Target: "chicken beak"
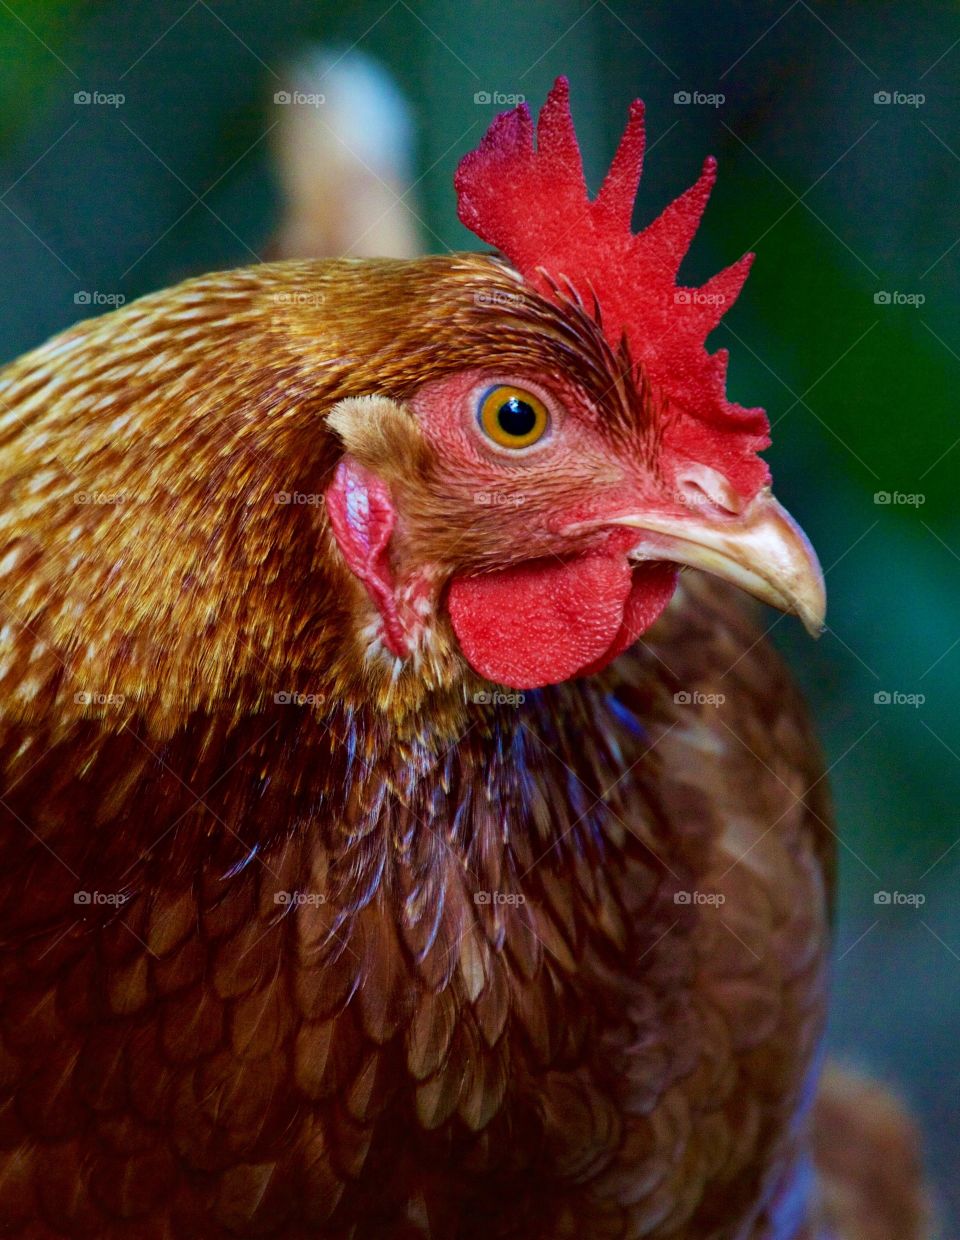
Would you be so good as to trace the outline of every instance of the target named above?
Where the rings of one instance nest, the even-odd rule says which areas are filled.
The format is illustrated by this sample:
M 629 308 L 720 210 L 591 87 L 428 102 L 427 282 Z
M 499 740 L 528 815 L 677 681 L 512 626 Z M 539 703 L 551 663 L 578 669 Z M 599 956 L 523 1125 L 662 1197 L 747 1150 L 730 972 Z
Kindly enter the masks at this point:
M 766 488 L 762 490 L 737 514 L 676 516 L 651 512 L 627 514 L 604 523 L 636 528 L 643 533 L 630 552 L 631 559 L 669 561 L 703 570 L 730 582 L 777 609 L 798 615 L 812 636 L 819 636 L 824 628 L 826 599 L 823 576 L 816 554 L 799 526 Z

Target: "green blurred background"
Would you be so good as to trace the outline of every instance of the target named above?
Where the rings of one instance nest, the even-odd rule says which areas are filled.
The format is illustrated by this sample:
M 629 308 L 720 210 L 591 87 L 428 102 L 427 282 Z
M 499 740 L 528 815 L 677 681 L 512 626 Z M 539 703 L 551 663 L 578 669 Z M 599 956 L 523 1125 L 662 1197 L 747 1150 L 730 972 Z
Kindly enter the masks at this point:
M 956 498 L 960 469 L 958 272 L 960 268 L 960 12 L 955 5 L 858 3 L 633 4 L 563 0 L 546 6 L 364 0 L 347 8 L 324 0 L 98 3 L 15 0 L 0 5 L 0 358 L 12 357 L 89 312 L 73 300 L 80 289 L 136 296 L 200 270 L 255 261 L 272 233 L 278 210 L 268 131 L 276 119 L 272 96 L 290 56 L 308 41 L 371 53 L 388 66 L 411 102 L 418 133 L 415 201 L 426 248 L 479 248 L 456 220 L 451 180 L 456 161 L 477 141 L 497 109 L 477 94 L 521 94 L 538 107 L 555 74 L 567 73 L 590 182 L 596 188 L 635 95 L 647 102 L 649 153 L 636 216 L 639 226 L 695 179 L 706 153 L 719 157 L 720 181 L 683 276 L 698 282 L 749 248 L 759 255 L 745 292 L 713 339 L 732 352 L 730 389 L 736 399 L 768 408 L 775 430 L 770 459 L 779 496 L 807 529 L 828 573 L 829 633 L 814 645 L 791 619 L 770 624 L 810 695 L 830 763 L 842 834 L 832 1047 L 898 1087 L 921 1117 L 945 1215 L 960 1220 L 960 1065 L 956 1052 L 960 1030 L 960 728 L 960 523 Z M 122 108 L 76 106 L 78 90 L 124 93 Z M 925 897 L 923 905 L 875 902 L 884 891 Z M 883 693 L 924 696 L 921 704 L 875 701 Z M 678 103 L 682 93 L 721 96 L 723 101 Z M 914 499 L 876 503 L 877 492 Z

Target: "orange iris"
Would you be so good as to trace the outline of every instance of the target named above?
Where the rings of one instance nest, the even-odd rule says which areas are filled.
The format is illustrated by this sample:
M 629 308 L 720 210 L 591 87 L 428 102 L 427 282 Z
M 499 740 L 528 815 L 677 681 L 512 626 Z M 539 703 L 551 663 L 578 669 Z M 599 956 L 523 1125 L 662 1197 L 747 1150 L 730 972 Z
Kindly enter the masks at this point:
M 498 385 L 485 392 L 481 398 L 478 415 L 480 424 L 486 435 L 498 445 L 506 448 L 519 449 L 529 447 L 543 437 L 548 428 L 550 419 L 545 405 L 536 395 L 524 389 L 510 385 Z

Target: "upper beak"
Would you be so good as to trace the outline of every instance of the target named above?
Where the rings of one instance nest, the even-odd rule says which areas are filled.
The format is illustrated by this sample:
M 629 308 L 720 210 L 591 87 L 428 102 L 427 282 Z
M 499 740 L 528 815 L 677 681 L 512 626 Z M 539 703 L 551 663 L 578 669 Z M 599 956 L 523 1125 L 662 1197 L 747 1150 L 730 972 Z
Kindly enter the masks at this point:
M 823 575 L 816 555 L 802 530 L 766 488 L 739 513 L 718 515 L 664 515 L 648 512 L 629 514 L 603 522 L 636 528 L 642 533 L 630 553 L 632 559 L 670 561 L 704 570 L 739 586 L 762 601 L 783 611 L 798 614 L 810 634 L 818 637 L 824 628 L 826 601 Z

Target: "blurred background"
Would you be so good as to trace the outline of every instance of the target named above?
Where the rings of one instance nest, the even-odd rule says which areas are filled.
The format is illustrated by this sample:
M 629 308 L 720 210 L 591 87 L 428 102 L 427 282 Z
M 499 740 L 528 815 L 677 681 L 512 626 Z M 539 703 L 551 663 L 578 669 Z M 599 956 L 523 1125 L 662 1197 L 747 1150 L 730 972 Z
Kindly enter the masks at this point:
M 812 537 L 828 576 L 829 632 L 814 645 L 792 619 L 769 623 L 810 696 L 828 758 L 842 833 L 832 1050 L 896 1086 L 921 1118 L 948 1231 L 960 1224 L 960 811 L 960 507 L 960 315 L 960 8 L 926 3 L 643 3 L 571 0 L 492 7 L 467 0 L 271 0 L 138 0 L 137 4 L 67 0 L 0 0 L 0 361 L 11 358 L 76 320 L 192 274 L 284 253 L 395 253 L 480 248 L 455 219 L 453 169 L 498 111 L 524 96 L 536 109 L 556 74 L 567 73 L 589 181 L 596 189 L 635 95 L 647 100 L 648 157 L 635 220 L 641 226 L 695 179 L 706 153 L 719 157 L 720 179 L 683 277 L 697 283 L 750 248 L 759 255 L 745 292 L 712 341 L 731 350 L 731 396 L 767 408 L 774 426 L 772 466 L 779 496 Z

